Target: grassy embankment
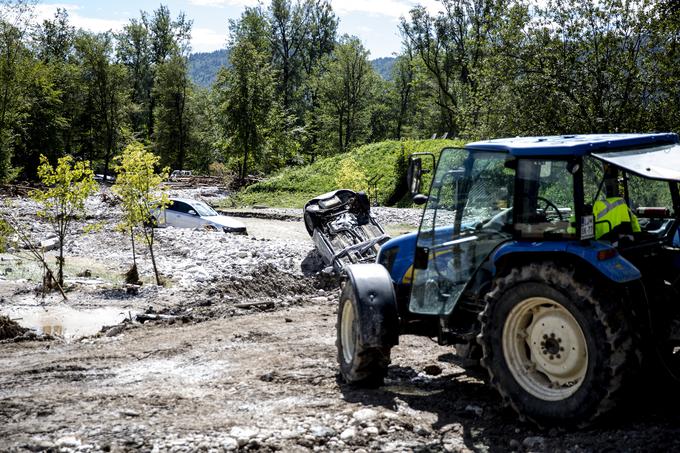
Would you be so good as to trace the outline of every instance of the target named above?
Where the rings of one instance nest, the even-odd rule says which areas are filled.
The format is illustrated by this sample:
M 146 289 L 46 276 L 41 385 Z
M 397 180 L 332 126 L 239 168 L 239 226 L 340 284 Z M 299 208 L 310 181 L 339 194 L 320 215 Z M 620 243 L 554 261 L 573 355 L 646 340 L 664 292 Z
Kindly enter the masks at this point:
M 395 195 L 405 190 L 405 175 L 409 154 L 417 152 L 430 152 L 438 156 L 441 150 L 446 147 L 462 146 L 464 142 L 456 140 L 421 140 L 419 141 L 387 141 L 361 146 L 349 152 L 335 156 L 321 159 L 305 167 L 288 168 L 267 180 L 249 187 L 238 193 L 233 201 L 239 206 L 265 205 L 272 207 L 290 207 L 301 208 L 309 199 L 326 192 L 341 188 L 347 188 L 355 190 L 367 190 L 366 180 L 376 175 L 384 175 L 378 183 L 379 204 L 395 203 Z M 357 168 L 358 178 L 348 177 L 347 169 Z M 424 167 L 429 169 L 429 164 L 424 163 Z M 405 202 L 402 197 L 401 203 Z

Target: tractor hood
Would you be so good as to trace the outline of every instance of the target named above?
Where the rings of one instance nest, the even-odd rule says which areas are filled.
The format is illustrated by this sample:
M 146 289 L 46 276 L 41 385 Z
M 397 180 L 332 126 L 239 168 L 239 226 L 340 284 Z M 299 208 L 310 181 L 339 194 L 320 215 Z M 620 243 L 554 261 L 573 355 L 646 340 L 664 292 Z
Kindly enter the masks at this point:
M 594 157 L 645 178 L 670 181 L 680 181 L 680 145 L 676 144 L 664 146 L 638 149 L 625 151 L 598 153 L 593 153 Z

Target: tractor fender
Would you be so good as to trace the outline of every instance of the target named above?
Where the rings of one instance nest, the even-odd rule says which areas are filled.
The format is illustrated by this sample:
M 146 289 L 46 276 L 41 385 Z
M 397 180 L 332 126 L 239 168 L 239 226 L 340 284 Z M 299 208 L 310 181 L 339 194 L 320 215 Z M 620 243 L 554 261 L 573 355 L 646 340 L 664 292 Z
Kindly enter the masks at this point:
M 399 319 L 395 293 L 391 277 L 383 265 L 373 263 L 347 265 L 345 269 L 347 280 L 344 284 L 351 284 L 356 298 L 357 313 L 360 339 L 364 347 L 376 347 L 393 346 L 398 344 L 399 328 Z
M 496 267 L 500 261 L 507 261 L 514 262 L 530 255 L 535 256 L 549 256 L 552 260 L 561 255 L 568 255 L 588 265 L 606 279 L 615 283 L 628 283 L 641 278 L 641 272 L 629 261 L 620 255 L 611 245 L 596 241 L 585 243 L 574 241 L 526 242 L 512 241 L 503 244 L 494 251 L 490 258 L 494 267 L 493 274 L 497 271 Z M 604 254 L 600 252 L 609 252 Z

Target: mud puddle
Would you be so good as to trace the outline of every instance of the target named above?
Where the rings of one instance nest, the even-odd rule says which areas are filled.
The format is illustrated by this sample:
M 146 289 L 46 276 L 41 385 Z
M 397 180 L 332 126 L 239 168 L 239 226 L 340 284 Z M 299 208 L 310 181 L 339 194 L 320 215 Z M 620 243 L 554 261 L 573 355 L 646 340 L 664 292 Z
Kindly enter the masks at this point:
M 114 307 L 103 307 L 91 309 L 78 309 L 63 305 L 46 307 L 38 306 L 18 306 L 3 308 L 0 312 L 24 327 L 34 330 L 38 333 L 60 337 L 68 341 L 95 334 L 99 332 L 103 326 L 112 326 L 120 323 L 127 318 L 134 317 L 138 312 Z

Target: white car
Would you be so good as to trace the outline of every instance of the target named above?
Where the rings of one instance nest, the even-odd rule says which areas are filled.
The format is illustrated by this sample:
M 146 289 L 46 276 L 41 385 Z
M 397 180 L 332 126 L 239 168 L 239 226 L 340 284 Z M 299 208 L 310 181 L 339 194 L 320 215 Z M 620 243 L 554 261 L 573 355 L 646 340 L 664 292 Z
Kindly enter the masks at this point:
M 241 222 L 233 218 L 221 215 L 208 205 L 200 201 L 190 199 L 176 198 L 171 198 L 170 203 L 164 210 L 160 210 L 154 213 L 156 220 L 160 226 L 171 226 L 179 228 L 202 228 L 223 231 L 227 233 L 247 234 L 246 226 Z

